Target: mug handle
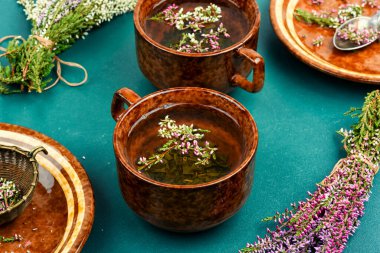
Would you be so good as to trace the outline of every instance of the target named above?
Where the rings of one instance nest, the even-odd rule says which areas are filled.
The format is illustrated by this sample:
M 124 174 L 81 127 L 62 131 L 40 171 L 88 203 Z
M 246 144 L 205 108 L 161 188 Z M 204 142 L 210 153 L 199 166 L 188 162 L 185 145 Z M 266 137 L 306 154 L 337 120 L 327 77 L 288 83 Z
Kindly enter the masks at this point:
M 128 107 L 135 103 L 141 99 L 142 98 L 133 91 L 127 88 L 122 88 L 120 89 L 114 93 L 113 100 L 111 106 L 111 113 L 114 120 L 117 121 L 119 120 L 121 116 L 126 110 L 124 106 L 125 103 Z
M 240 47 L 237 51 L 238 54 L 248 59 L 252 65 L 254 72 L 253 82 L 251 82 L 245 77 L 239 74 L 235 74 L 232 78 L 232 82 L 237 86 L 241 87 L 249 92 L 257 92 L 261 90 L 263 88 L 265 76 L 265 65 L 263 57 L 253 49 L 242 47 Z

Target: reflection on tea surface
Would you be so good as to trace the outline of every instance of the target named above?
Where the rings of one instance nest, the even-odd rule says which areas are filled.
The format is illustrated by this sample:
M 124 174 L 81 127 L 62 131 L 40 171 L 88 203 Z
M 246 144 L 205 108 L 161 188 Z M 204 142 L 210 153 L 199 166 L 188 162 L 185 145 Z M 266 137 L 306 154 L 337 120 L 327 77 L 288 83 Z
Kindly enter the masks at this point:
M 172 1 L 165 1 L 155 7 L 145 21 L 145 30 L 149 37 L 163 45 L 174 49 L 178 51 L 192 53 L 202 53 L 216 51 L 230 46 L 241 40 L 248 32 L 250 25 L 246 14 L 230 1 L 222 0 L 218 0 L 211 3 L 208 1 L 197 1 L 197 2 L 185 0 L 180 2 Z
M 135 165 L 136 169 L 148 177 L 161 182 L 172 184 L 199 184 L 215 180 L 227 174 L 241 163 L 244 150 L 244 141 L 239 127 L 233 119 L 220 110 L 206 106 L 187 104 L 180 104 L 158 109 L 146 115 L 138 122 L 132 128 L 126 150 L 130 163 Z

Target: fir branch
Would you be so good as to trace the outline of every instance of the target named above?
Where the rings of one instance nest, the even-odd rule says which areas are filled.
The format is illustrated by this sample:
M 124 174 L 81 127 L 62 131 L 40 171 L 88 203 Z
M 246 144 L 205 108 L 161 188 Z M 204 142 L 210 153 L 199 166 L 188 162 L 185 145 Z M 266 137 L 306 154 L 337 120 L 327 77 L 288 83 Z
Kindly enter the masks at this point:
M 300 9 L 296 9 L 294 15 L 294 16 L 298 21 L 302 21 L 309 24 L 316 24 L 322 27 L 338 27 L 339 25 L 339 21 L 331 18 L 332 17 L 321 17 L 321 16 L 314 13 L 310 12 Z
M 31 20 L 33 28 L 32 27 L 31 36 L 21 43 L 17 38 L 9 42 L 5 53 L 0 55 L 0 57 L 6 57 L 8 62 L 8 66 L 0 66 L 0 94 L 8 94 L 18 92 L 27 91 L 43 92 L 51 80 L 50 76 L 53 69 L 55 56 L 71 47 L 77 39 L 84 38 L 92 28 L 112 19 L 113 17 L 124 13 L 133 9 L 136 2 L 135 0 L 73 0 L 69 1 L 63 0 L 39 1 L 25 0 L 18 0 L 18 3 L 22 5 L 28 20 Z

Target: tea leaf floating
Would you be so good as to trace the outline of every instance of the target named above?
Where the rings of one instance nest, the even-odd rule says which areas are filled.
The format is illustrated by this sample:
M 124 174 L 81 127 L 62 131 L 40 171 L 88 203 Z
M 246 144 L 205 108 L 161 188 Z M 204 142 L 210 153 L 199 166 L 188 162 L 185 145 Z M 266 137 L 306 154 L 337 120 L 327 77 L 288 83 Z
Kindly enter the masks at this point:
M 165 144 L 158 148 L 156 153 L 152 155 L 148 158 L 144 157 L 140 157 L 137 163 L 139 165 L 138 170 L 155 180 L 167 183 L 176 184 L 197 184 L 212 181 L 225 175 L 230 171 L 226 159 L 217 153 L 218 149 L 207 141 L 204 141 L 204 146 L 200 143 L 203 139 L 205 134 L 211 132 L 207 130 L 194 128 L 194 125 L 177 125 L 175 120 L 171 119 L 167 116 L 159 122 L 160 128 L 158 132 L 158 136 L 168 140 Z
M 32 21 L 32 29 L 31 34 L 26 40 L 20 36 L 7 36 L 0 39 L 0 44 L 6 40 L 12 39 L 7 48 L 0 47 L 0 57 L 6 57 L 10 65 L 4 66 L 0 64 L 0 94 L 5 94 L 18 93 L 24 91 L 32 92 L 30 91 L 42 92 L 55 86 L 60 80 L 71 86 L 78 86 L 86 82 L 87 78 L 87 72 L 85 68 L 77 63 L 67 62 L 60 59 L 57 55 L 72 46 L 77 39 L 84 38 L 93 27 L 97 26 L 106 21 L 110 21 L 114 16 L 122 14 L 133 9 L 135 5 L 135 0 L 19 0 L 18 3 L 22 5 L 28 20 Z M 84 78 L 81 82 L 73 83 L 66 80 L 62 75 L 61 71 L 62 65 L 65 65 L 81 69 L 84 73 Z M 57 69 L 57 78 L 54 82 L 50 76 L 55 64 Z
M 358 123 L 354 124 L 349 131 L 341 129 L 339 133 L 343 136 L 344 147 L 347 152 L 347 157 L 338 161 L 330 175 L 317 185 L 315 193 L 309 193 L 309 199 L 293 204 L 291 210 L 287 209 L 283 214 L 278 213 L 271 217 L 265 218 L 264 221 L 275 221 L 278 225 L 275 231 L 267 230 L 268 234 L 263 238 L 258 237 L 258 241 L 253 244 L 247 244 L 246 248 L 242 249 L 240 253 L 283 252 L 292 252 L 296 253 L 307 252 L 322 252 L 339 253 L 343 251 L 349 238 L 360 224 L 359 218 L 364 215 L 364 203 L 368 201 L 374 177 L 379 170 L 380 154 L 380 91 L 376 90 L 368 94 L 362 108 L 352 108 L 347 114 L 359 119 Z

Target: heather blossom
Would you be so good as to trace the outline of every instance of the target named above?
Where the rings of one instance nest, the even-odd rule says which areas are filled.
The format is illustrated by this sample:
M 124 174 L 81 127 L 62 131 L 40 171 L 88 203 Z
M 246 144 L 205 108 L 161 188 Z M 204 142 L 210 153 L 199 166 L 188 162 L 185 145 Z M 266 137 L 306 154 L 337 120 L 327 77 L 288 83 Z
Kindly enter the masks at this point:
M 317 36 L 313 41 L 312 44 L 317 47 L 319 47 L 323 45 L 324 37 L 321 35 Z
M 267 234 L 264 238 L 257 237 L 255 244 L 248 243 L 244 249 L 240 250 L 241 253 L 292 252 L 292 253 L 313 252 L 340 253 L 344 250 L 350 236 L 354 234 L 360 223 L 359 218 L 364 215 L 365 203 L 369 198 L 374 177 L 379 170 L 380 154 L 380 92 L 376 90 L 368 94 L 362 109 L 352 108 L 348 114 L 358 118 L 359 122 L 353 126 L 351 131 L 342 129 L 338 132 L 343 136 L 344 147 L 347 153 L 346 157 L 338 161 L 330 175 L 317 185 L 317 189 L 312 193 L 308 193 L 309 197 L 304 201 L 292 204 L 290 209 L 286 209 L 284 213 L 277 212 L 274 216 L 266 218 L 263 221 L 273 221 L 278 224 L 275 230 L 267 230 Z
M 209 142 L 205 141 L 203 146 L 199 142 L 204 138 L 204 134 L 210 132 L 207 130 L 194 128 L 194 125 L 177 125 L 175 120 L 169 119 L 171 117 L 167 116 L 159 122 L 160 129 L 158 131 L 158 136 L 168 141 L 163 146 L 158 149 L 158 153 L 152 155 L 148 158 L 144 157 L 140 157 L 137 162 L 139 166 L 138 170 L 149 170 L 153 166 L 159 163 L 162 163 L 168 153 L 173 152 L 182 155 L 194 155 L 197 159 L 196 165 L 202 165 L 204 166 L 210 163 L 210 160 L 215 160 L 216 158 L 215 152 L 219 149 L 212 147 Z
M 220 7 L 212 3 L 205 8 L 201 6 L 195 7 L 193 11 L 189 11 L 185 13 L 183 9 L 174 4 L 169 5 L 167 8 L 150 18 L 150 20 L 161 22 L 164 22 L 180 31 L 186 31 L 188 32 L 183 32 L 180 41 L 175 45 L 170 46 L 180 52 L 195 53 L 202 53 L 219 50 L 221 49 L 219 41 L 222 35 L 225 38 L 229 38 L 230 36 L 220 19 L 222 18 L 222 12 Z M 207 28 L 205 27 L 220 21 L 219 25 L 214 28 Z
M 373 29 L 372 28 L 366 29 L 368 28 L 359 29 L 353 25 L 349 25 L 349 26 L 339 30 L 337 34 L 337 35 L 340 39 L 345 41 L 349 41 L 357 45 L 361 45 L 369 43 L 374 41 L 378 39 L 379 33 Z

